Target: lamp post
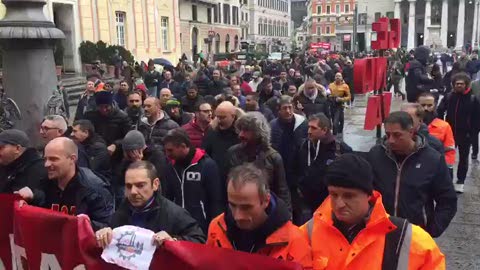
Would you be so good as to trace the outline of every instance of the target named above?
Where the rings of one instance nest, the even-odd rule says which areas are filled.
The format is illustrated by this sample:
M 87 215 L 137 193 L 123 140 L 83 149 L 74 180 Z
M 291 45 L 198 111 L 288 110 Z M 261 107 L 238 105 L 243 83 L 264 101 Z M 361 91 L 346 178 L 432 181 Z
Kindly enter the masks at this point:
M 53 49 L 56 40 L 65 38 L 63 32 L 55 27 L 54 23 L 48 20 L 43 13 L 43 7 L 47 0 L 1 0 L 6 7 L 6 15 L 0 22 L 0 45 L 4 51 L 3 60 L 3 83 L 6 94 L 17 103 L 22 115 L 22 120 L 16 123 L 15 127 L 26 132 L 34 144 L 39 143 L 39 126 L 44 114 L 43 107 L 57 86 L 57 80 L 54 59 Z

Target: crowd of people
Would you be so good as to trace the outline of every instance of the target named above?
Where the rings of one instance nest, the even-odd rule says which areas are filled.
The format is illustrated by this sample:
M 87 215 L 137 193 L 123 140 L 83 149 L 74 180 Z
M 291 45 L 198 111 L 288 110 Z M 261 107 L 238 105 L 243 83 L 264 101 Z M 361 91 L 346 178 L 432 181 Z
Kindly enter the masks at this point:
M 451 90 L 439 90 L 427 74 L 427 49 L 420 47 L 410 54 L 409 68 L 400 67 L 399 53 L 391 55 L 388 91 L 392 86 L 403 96 L 397 83 L 406 75 L 406 100 L 400 111 L 390 113 L 384 122 L 385 138 L 368 152 L 355 151 L 343 139 L 344 113 L 354 102 L 353 57 L 346 55 L 296 55 L 289 61 L 255 61 L 247 65 L 236 62 L 222 70 L 205 62 L 190 70 L 183 61 L 176 68 L 167 67 L 160 73 L 150 60 L 140 83 L 127 78 L 114 86 L 96 79 L 88 80 L 85 92 L 80 98 L 72 124 L 61 115 L 47 115 L 41 125 L 39 133 L 45 145 L 36 149 L 23 131 L 13 129 L 0 132 L 0 193 L 17 193 L 30 204 L 55 210 L 66 209 L 71 215 L 84 214 L 89 216 L 100 247 L 105 248 L 112 241 L 113 227 L 132 225 L 155 231 L 154 242 L 159 245 L 166 241 L 185 240 L 297 262 L 307 269 L 396 269 L 396 265 L 407 265 L 409 269 L 445 269 L 445 258 L 433 239 L 442 235 L 455 215 L 457 207 L 457 191 L 462 192 L 467 172 L 470 145 L 476 142 L 471 159 L 477 159 L 480 108 L 478 96 L 479 81 L 471 82 L 470 75 L 460 71 L 451 76 Z M 453 184 L 456 148 L 460 157 L 455 188 Z

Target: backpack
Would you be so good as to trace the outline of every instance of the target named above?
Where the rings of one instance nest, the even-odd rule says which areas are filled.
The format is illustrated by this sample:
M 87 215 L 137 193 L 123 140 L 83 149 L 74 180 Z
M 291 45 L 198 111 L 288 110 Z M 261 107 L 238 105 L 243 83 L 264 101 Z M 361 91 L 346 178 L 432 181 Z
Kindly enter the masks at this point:
M 393 216 L 389 216 L 389 220 L 397 227 L 396 229 L 387 233 L 385 237 L 385 241 L 382 264 L 382 270 L 408 269 L 408 264 L 409 250 L 410 245 L 403 245 L 405 240 L 410 241 L 410 239 L 405 237 L 408 235 L 411 239 L 411 224 L 405 219 Z M 312 217 L 306 224 L 308 238 L 310 245 L 314 225 L 314 221 Z M 406 246 L 408 250 L 403 250 Z M 405 259 L 404 256 L 408 256 Z M 404 265 L 405 262 L 407 265 Z

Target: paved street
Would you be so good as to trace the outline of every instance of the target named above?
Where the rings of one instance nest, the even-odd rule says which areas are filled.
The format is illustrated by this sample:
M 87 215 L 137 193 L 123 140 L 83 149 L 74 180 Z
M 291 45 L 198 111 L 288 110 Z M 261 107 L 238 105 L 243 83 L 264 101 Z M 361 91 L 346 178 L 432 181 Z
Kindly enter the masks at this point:
M 469 172 L 465 186 L 465 193 L 459 196 L 458 207 L 457 214 L 447 230 L 440 238 L 436 239 L 446 257 L 447 263 L 447 269 L 458 270 L 475 270 L 480 269 L 480 170 L 480 163 L 477 161 L 470 163 Z M 356 96 L 356 105 L 354 109 L 347 109 L 345 113 L 345 126 L 344 137 L 346 142 L 356 150 L 361 151 L 368 151 L 375 143 L 375 130 L 371 131 L 367 131 L 363 130 L 364 120 L 366 108 L 366 96 Z M 394 99 L 392 106 L 392 111 L 398 109 L 401 103 L 401 99 Z

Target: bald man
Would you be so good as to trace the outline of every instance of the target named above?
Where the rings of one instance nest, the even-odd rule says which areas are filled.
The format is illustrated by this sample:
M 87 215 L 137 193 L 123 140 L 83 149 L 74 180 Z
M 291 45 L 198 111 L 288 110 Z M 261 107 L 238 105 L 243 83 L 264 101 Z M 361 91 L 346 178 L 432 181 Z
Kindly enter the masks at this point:
M 109 190 L 109 184 L 91 171 L 90 169 L 77 167 L 76 163 L 78 156 L 78 149 L 75 143 L 71 139 L 64 137 L 60 137 L 52 140 L 46 145 L 44 153 L 45 167 L 47 169 L 48 179 L 44 179 L 42 186 L 38 189 L 31 190 L 27 187 L 23 189 L 20 193 L 26 200 L 30 200 L 43 207 L 73 215 L 85 214 L 90 218 L 93 230 L 97 230 L 106 227 L 114 210 L 113 198 Z
M 163 109 L 166 106 L 166 102 L 172 98 L 173 96 L 170 89 L 166 88 L 162 88 L 164 89 L 161 89 L 159 96 L 162 107 Z
M 239 143 L 238 135 L 234 127 L 234 124 L 237 118 L 238 108 L 228 101 L 224 101 L 218 105 L 215 111 L 215 117 L 214 121 L 216 126 L 208 131 L 203 140 L 202 147 L 207 153 L 217 164 L 223 181 L 226 181 L 226 177 L 228 173 L 226 170 L 226 154 L 228 149 L 232 146 Z
M 163 110 L 159 99 L 154 97 L 150 97 L 144 100 L 144 114 L 146 118 L 141 122 L 137 129 L 144 135 L 147 145 L 150 146 L 154 145 L 159 146 L 163 146 L 163 139 L 166 135 L 169 130 L 174 129 L 180 127 L 177 123 L 171 119 L 169 115 Z

